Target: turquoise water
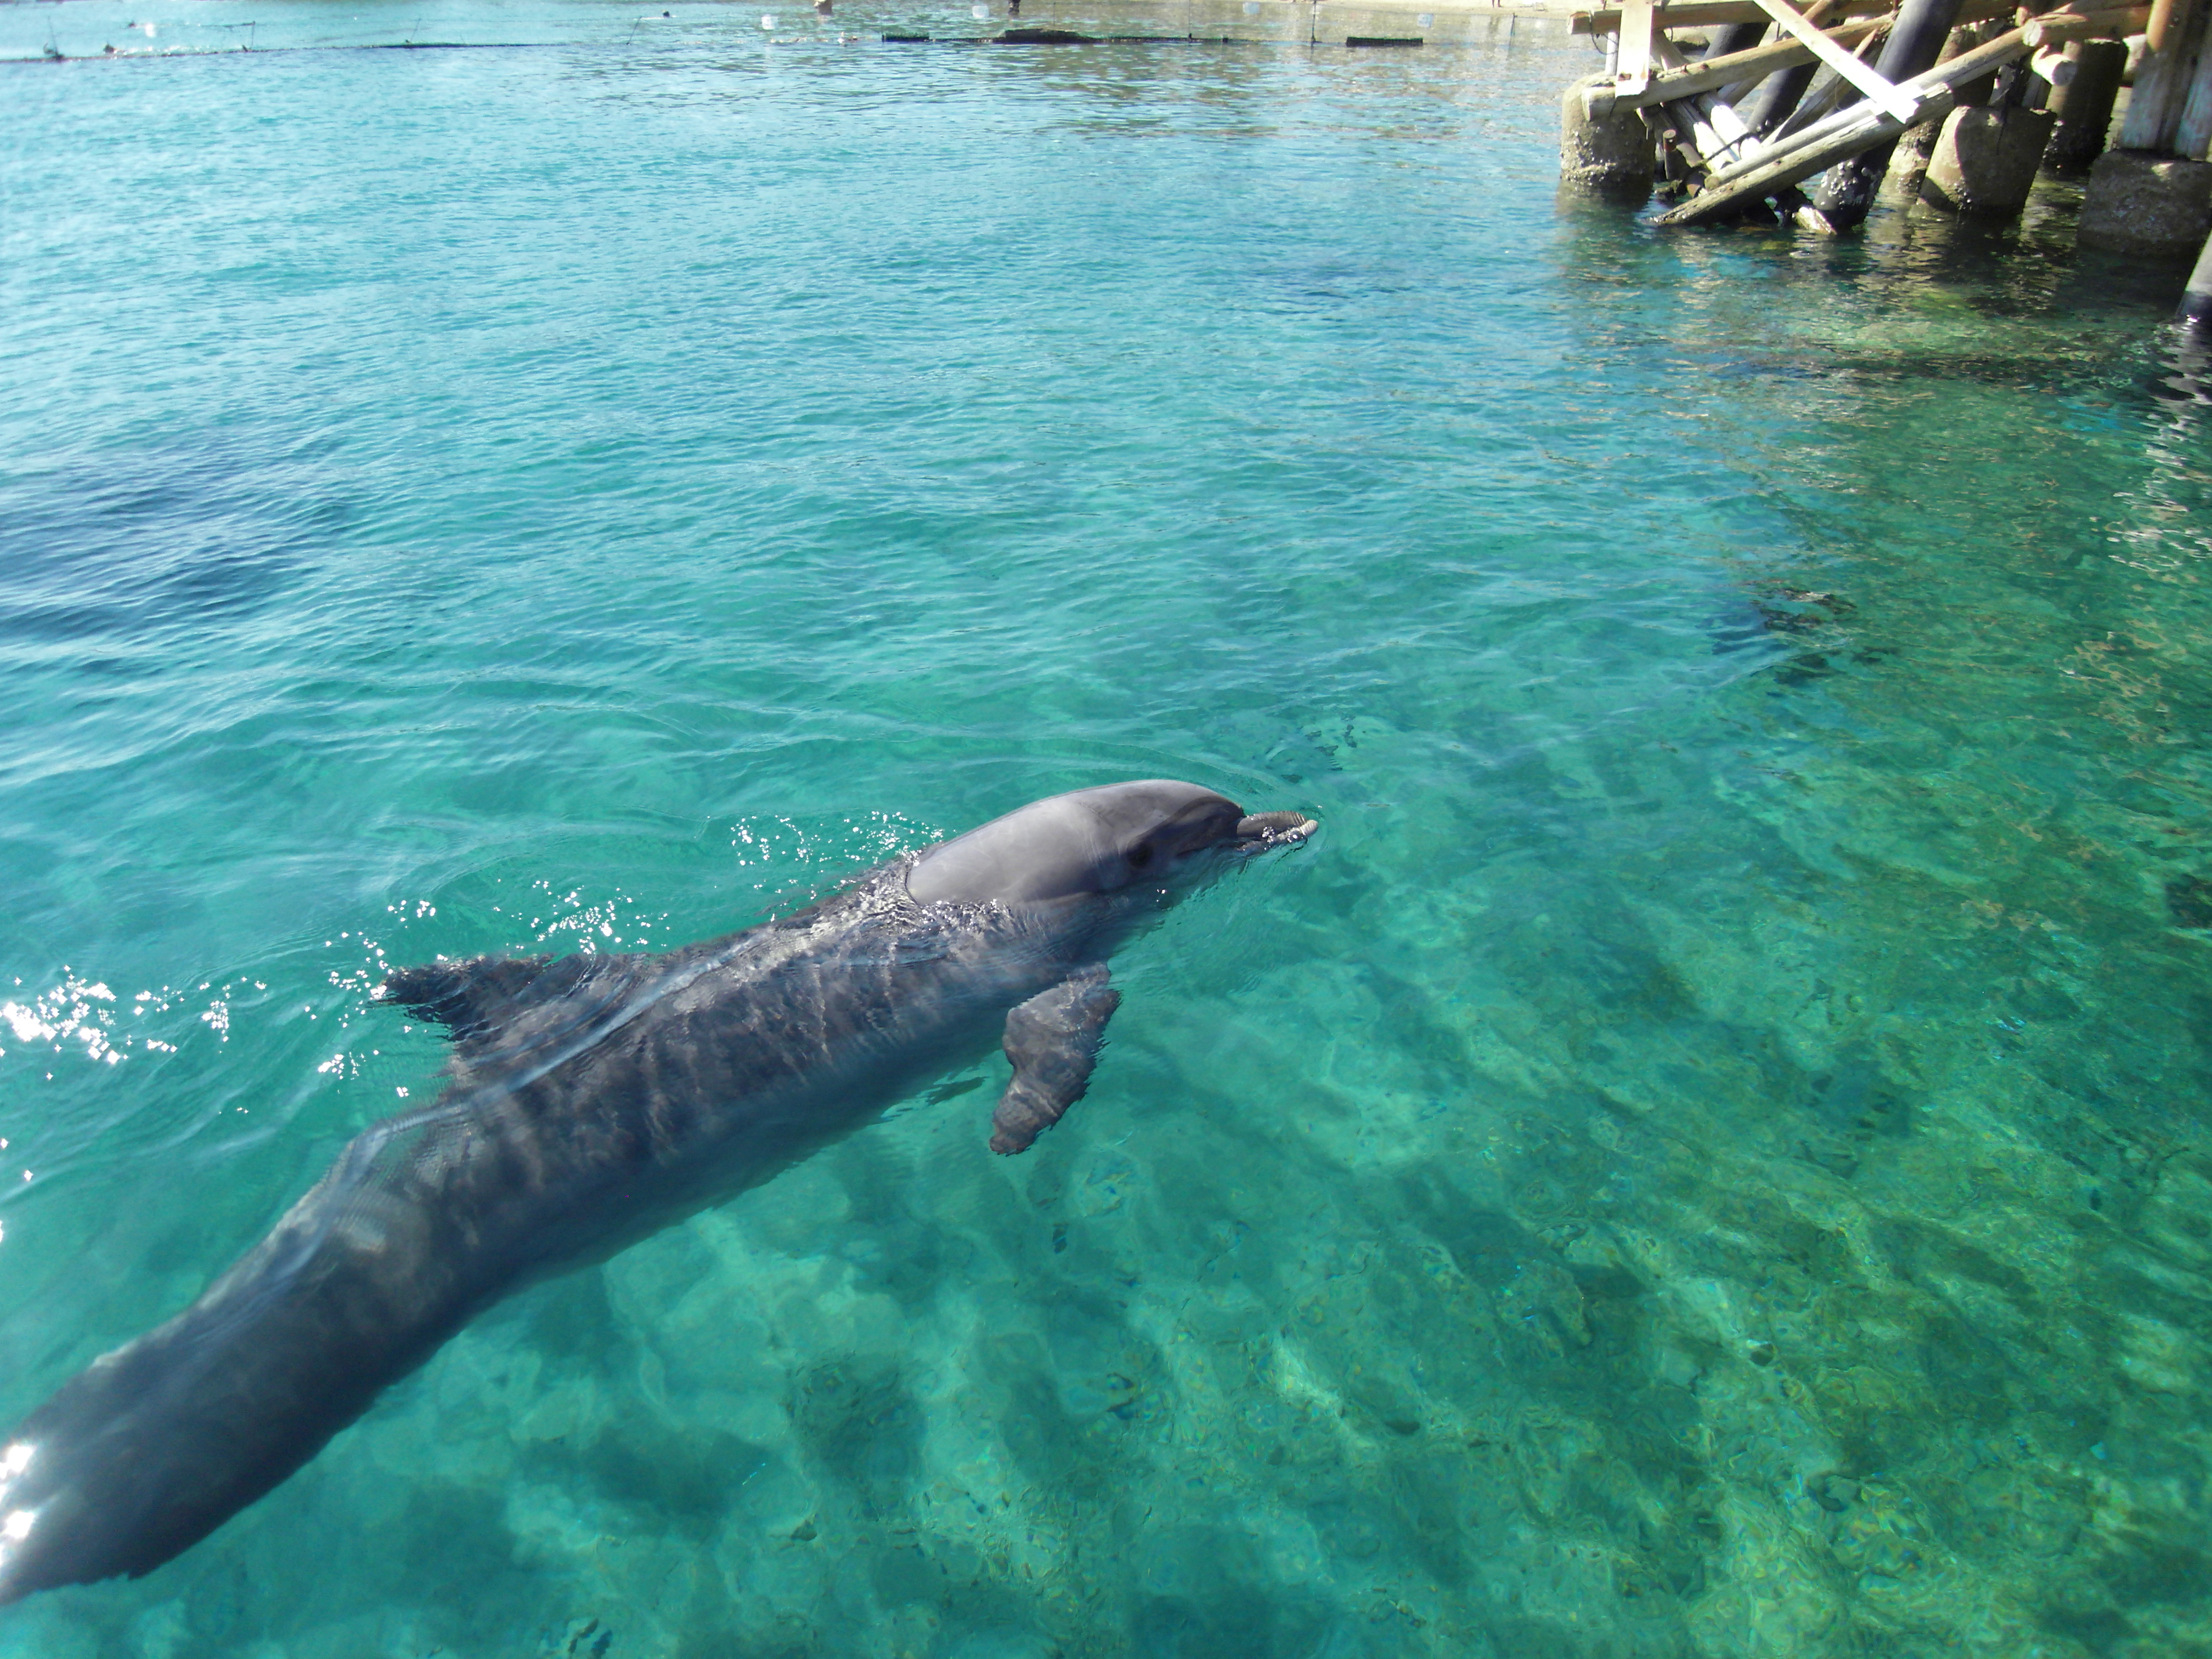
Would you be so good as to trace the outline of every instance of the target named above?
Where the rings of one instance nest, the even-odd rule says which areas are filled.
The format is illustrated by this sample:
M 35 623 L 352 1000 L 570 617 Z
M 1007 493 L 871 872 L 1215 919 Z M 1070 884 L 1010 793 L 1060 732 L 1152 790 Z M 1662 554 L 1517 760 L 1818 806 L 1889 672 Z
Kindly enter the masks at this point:
M 2212 880 L 2211 441 L 2160 354 L 2179 275 L 2074 255 L 2063 191 L 1995 234 L 1889 212 L 1858 242 L 1664 234 L 1553 198 L 1555 99 L 1589 50 L 1525 25 L 1456 51 L 1372 56 L 1254 46 L 988 52 L 879 45 L 884 27 L 981 32 L 962 6 L 760 18 L 719 8 L 84 4 L 0 8 L 0 55 L 178 52 L 0 69 L 0 1416 L 190 1301 L 370 1121 L 434 1091 L 439 1044 L 368 1003 L 383 969 L 446 953 L 672 945 L 738 927 L 883 858 L 1058 788 L 1167 774 L 1320 818 L 1315 843 L 1193 901 L 1115 963 L 1127 996 L 1090 1097 L 1022 1159 L 984 1150 L 996 1058 L 763 1189 L 484 1317 L 277 1492 L 145 1581 L 52 1592 L 0 1613 L 0 1654 L 33 1656 L 2172 1656 L 2212 1644 L 2212 1142 L 2205 1126 Z M 406 40 L 547 43 L 505 52 L 349 51 Z

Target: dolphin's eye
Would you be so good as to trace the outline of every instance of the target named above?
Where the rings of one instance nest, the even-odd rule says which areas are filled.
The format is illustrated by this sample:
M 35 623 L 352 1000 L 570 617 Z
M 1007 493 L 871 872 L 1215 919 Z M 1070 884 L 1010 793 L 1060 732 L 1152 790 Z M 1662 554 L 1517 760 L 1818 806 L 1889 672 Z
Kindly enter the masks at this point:
M 1141 842 L 1128 854 L 1127 862 L 1132 869 L 1140 871 L 1148 868 L 1153 860 L 1154 849 L 1151 842 Z

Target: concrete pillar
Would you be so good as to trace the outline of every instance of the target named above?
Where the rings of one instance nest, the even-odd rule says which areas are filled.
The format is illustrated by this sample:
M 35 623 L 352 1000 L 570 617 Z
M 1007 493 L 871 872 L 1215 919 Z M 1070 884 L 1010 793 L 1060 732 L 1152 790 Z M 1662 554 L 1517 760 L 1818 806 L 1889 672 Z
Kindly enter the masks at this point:
M 2049 112 L 2020 107 L 1984 106 L 1955 110 L 1946 119 L 1920 187 L 1920 199 L 1947 212 L 1978 218 L 2008 218 L 2016 216 L 2025 206 L 2056 119 Z
M 2212 331 L 2212 234 L 2209 234 L 2206 242 L 2199 255 L 2177 313 L 2177 319 L 2201 330 Z
M 1917 197 L 1941 134 L 1942 123 L 1927 122 L 1907 131 L 1897 142 L 1887 170 L 1887 181 L 1909 202 Z M 1966 25 L 1953 28 L 1936 61 L 1940 65 L 1993 39 L 1996 30 L 1990 25 Z M 1954 101 L 1960 106 L 1985 103 L 1994 88 L 1994 71 L 1954 89 Z
M 1583 96 L 1585 88 L 1610 85 L 1609 77 L 1599 74 L 1570 86 L 1563 99 L 1560 158 L 1562 187 L 1640 202 L 1649 197 L 1654 179 L 1654 142 L 1638 112 L 1633 109 L 1613 110 L 1597 118 L 1589 116 Z
M 2196 252 L 2212 228 L 2212 162 L 2186 161 L 2123 149 L 2106 152 L 2092 167 L 2077 228 L 2077 240 L 2084 246 L 2155 257 L 2183 258 Z
M 2086 169 L 2103 150 L 2130 52 L 2124 41 L 2069 42 L 2063 53 L 2073 71 L 2063 85 L 2056 85 L 2049 106 L 2058 118 L 2045 157 L 2046 166 L 2063 172 Z

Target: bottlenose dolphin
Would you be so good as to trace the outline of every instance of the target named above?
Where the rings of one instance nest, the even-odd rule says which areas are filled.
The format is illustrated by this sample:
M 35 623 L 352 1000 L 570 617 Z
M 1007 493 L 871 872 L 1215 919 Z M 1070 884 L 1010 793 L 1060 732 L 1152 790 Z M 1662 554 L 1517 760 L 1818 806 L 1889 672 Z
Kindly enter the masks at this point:
M 1296 811 L 1249 815 L 1225 797 L 1188 783 L 1147 780 L 1042 799 L 954 839 L 874 868 L 828 899 L 730 936 L 665 953 L 445 961 L 392 973 L 380 999 L 447 1028 L 453 1050 L 437 1101 L 366 1129 L 263 1241 L 170 1322 L 91 1363 L 0 1443 L 0 1603 L 50 1586 L 150 1572 L 280 1483 L 477 1314 L 529 1282 L 605 1257 L 689 1214 L 758 1183 L 870 1120 L 931 1077 L 975 1060 L 999 1034 L 1014 1071 L 994 1115 L 993 1150 L 1019 1153 L 1083 1095 L 1118 994 L 1108 983 L 1108 956 L 1173 899 L 1243 855 L 1305 839 L 1315 825 Z

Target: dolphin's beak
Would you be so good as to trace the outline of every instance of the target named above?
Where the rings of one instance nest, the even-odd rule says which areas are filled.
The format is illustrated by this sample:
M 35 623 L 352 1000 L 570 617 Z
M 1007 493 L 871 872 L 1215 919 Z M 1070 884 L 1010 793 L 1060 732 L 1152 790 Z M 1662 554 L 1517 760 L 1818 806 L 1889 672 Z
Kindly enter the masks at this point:
M 1240 818 L 1235 833 L 1241 849 L 1255 853 L 1304 841 L 1317 828 L 1317 823 L 1295 810 L 1255 814 Z

